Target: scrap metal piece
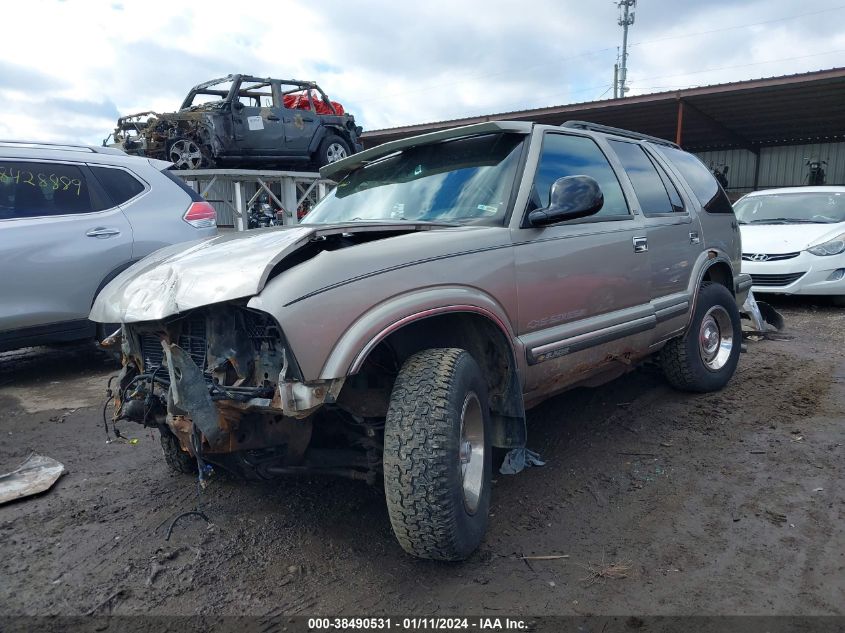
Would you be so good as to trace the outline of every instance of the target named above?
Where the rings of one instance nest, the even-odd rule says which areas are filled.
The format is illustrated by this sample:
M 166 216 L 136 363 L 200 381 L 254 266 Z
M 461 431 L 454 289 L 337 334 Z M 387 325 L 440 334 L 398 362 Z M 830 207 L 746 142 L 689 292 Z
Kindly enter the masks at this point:
M 765 333 L 771 331 L 778 331 L 782 330 L 785 324 L 783 316 L 769 304 L 765 302 L 756 300 L 750 289 L 746 299 L 740 311 L 750 319 L 754 332 Z
M 193 361 L 188 353 L 175 344 L 170 344 L 162 341 L 168 369 L 170 376 L 170 393 L 174 404 L 181 410 L 191 412 L 191 420 L 205 436 L 210 444 L 214 445 L 224 437 L 225 431 L 219 426 L 219 415 L 214 405 L 202 372 Z
M 774 329 L 778 331 L 782 330 L 785 324 L 785 321 L 783 315 L 767 302 L 760 301 L 756 302 L 761 315 L 764 321 L 770 326 L 769 329 Z
M 14 471 L 0 475 L 0 504 L 44 492 L 53 486 L 60 476 L 66 472 L 65 466 L 52 458 L 33 453 Z
M 749 290 L 747 297 L 741 309 L 741 313 L 747 315 L 753 325 L 754 331 L 761 332 L 765 332 L 766 328 L 765 323 L 761 314 L 757 303 L 751 290 Z

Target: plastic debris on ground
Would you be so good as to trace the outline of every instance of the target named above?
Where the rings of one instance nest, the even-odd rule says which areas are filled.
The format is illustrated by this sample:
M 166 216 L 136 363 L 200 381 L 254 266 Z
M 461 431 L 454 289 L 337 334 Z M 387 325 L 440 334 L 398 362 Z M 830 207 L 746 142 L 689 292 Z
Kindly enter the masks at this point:
M 508 452 L 500 468 L 500 473 L 507 475 L 516 474 L 522 471 L 525 467 L 536 466 L 544 466 L 545 462 L 541 460 L 539 454 L 526 448 L 522 447 L 513 449 Z
M 741 310 L 743 314 L 747 315 L 751 322 L 754 331 L 759 332 L 765 332 L 767 328 L 764 321 L 752 291 L 749 291 Z
M 53 485 L 65 471 L 64 465 L 52 458 L 33 453 L 17 468 L 11 472 L 0 475 L 0 504 L 44 492 L 53 486 Z
M 750 331 L 764 334 L 768 332 L 779 331 L 783 328 L 785 324 L 783 316 L 769 304 L 765 302 L 756 300 L 751 290 L 748 295 L 741 309 L 741 313 L 747 316 L 751 323 Z

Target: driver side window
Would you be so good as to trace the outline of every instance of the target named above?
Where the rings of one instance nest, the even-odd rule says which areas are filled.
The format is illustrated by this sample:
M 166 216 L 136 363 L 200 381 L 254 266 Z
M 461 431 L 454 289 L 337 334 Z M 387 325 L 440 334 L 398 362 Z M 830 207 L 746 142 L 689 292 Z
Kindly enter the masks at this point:
M 588 137 L 551 133 L 547 133 L 544 138 L 542 150 L 527 212 L 549 205 L 551 185 L 559 178 L 576 175 L 590 176 L 597 181 L 604 196 L 604 203 L 601 209 L 591 217 L 631 217 L 625 198 L 618 180 L 606 157 L 596 143 Z

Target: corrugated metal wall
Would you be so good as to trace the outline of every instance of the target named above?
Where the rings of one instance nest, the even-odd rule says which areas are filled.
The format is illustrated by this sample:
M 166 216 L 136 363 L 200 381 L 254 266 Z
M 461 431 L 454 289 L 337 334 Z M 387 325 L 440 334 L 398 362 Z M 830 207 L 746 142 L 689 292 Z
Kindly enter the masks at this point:
M 208 191 L 205 196 L 215 209 L 217 213 L 218 223 L 221 226 L 234 226 L 234 211 L 231 205 L 225 201 L 234 201 L 234 184 L 230 181 L 216 181 Z M 244 190 L 244 195 L 247 200 L 255 193 L 257 184 L 253 183 L 245 183 Z
M 761 189 L 778 187 L 807 185 L 808 168 L 805 164 L 810 157 L 828 161 L 825 166 L 826 184 L 845 185 L 845 143 L 816 143 L 811 144 L 768 147 L 760 148 L 760 165 L 757 188 Z M 729 193 L 740 194 L 753 190 L 757 157 L 750 151 L 743 149 L 733 149 L 697 153 L 698 157 L 710 168 L 728 165 Z
M 761 153 L 759 184 L 760 188 L 807 184 L 807 167 L 805 163 L 810 157 L 828 161 L 825 167 L 827 184 L 845 184 L 845 143 L 832 143 L 822 144 L 812 144 L 776 147 L 764 149 Z

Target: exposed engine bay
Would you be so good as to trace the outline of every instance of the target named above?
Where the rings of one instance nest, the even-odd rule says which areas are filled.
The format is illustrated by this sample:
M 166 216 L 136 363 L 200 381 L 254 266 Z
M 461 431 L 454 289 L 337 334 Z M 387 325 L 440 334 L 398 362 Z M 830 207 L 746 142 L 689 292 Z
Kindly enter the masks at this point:
M 321 380 L 304 383 L 280 327 L 270 315 L 238 304 L 228 303 L 202 308 L 158 322 L 124 324 L 119 335 L 124 366 L 118 378 L 112 424 L 127 420 L 160 429 L 164 438 L 174 437 L 184 455 L 196 459 L 201 471 L 205 462 L 246 478 L 265 478 L 307 472 L 321 472 L 374 482 L 380 477 L 383 419 L 368 419 L 338 405 L 338 397 L 346 379 Z

